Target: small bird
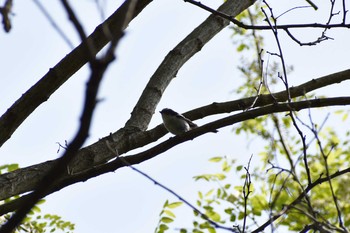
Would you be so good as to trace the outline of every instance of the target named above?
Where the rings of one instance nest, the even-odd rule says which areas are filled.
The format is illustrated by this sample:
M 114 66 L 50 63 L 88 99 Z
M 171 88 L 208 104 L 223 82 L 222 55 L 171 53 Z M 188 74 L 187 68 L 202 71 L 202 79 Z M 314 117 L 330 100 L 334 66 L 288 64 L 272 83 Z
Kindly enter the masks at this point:
M 190 130 L 198 127 L 198 125 L 197 125 L 187 118 L 171 109 L 167 108 L 164 109 L 160 111 L 160 112 L 162 116 L 164 126 L 165 126 L 168 131 L 175 135 L 179 135 Z M 216 130 L 212 132 L 219 132 Z

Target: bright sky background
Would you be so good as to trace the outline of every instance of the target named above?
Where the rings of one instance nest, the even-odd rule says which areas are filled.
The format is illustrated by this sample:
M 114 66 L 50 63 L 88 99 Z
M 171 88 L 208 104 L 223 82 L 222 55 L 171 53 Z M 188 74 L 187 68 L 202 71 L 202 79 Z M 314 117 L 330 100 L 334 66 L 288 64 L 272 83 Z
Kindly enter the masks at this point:
M 181 0 L 158 0 L 150 4 L 130 25 L 117 52 L 117 60 L 109 69 L 103 82 L 99 97 L 103 99 L 97 108 L 87 145 L 115 131 L 124 125 L 144 87 L 155 70 L 170 50 L 208 16 L 207 12 Z M 76 184 L 46 198 L 47 202 L 41 206 L 42 212 L 56 214 L 76 224 L 76 233 L 115 232 L 133 233 L 142 232 L 153 232 L 158 222 L 158 215 L 166 199 L 177 201 L 173 196 L 126 167 L 113 173 L 100 176 L 83 183 Z M 29 88 L 34 84 L 52 67 L 70 52 L 70 48 L 55 31 L 32 1 L 14 1 L 13 29 L 10 34 L 0 33 L 1 86 L 0 101 L 0 112 L 2 113 Z M 85 67 L 80 70 L 67 82 L 45 103 L 36 110 L 2 147 L 0 151 L 1 164 L 18 163 L 22 167 L 57 158 L 58 142 L 63 143 L 73 137 L 78 127 L 84 90 L 89 71 Z M 241 77 L 236 68 L 240 60 L 231 39 L 232 31 L 225 29 L 209 43 L 182 68 L 165 92 L 149 128 L 161 123 L 159 110 L 167 106 L 181 113 L 203 105 L 236 99 L 232 92 L 241 82 Z M 239 137 L 231 132 L 232 127 L 228 127 L 215 134 L 207 134 L 178 146 L 137 167 L 169 187 L 194 204 L 198 189 L 206 190 L 206 183 L 193 181 L 192 177 L 200 174 L 219 171 L 216 166 L 208 162 L 208 158 L 216 156 L 226 156 L 238 159 L 240 163 L 246 164 L 251 154 L 254 155 L 253 166 L 258 166 L 258 152 L 263 150 L 259 142 L 248 148 L 245 143 L 249 140 L 245 135 Z M 335 38 L 313 47 L 300 47 L 289 39 L 281 32 L 281 39 L 287 64 L 294 66 L 295 70 L 289 77 L 291 85 L 297 85 L 311 79 L 349 68 L 350 32 L 345 29 L 330 30 L 327 35 Z M 74 0 L 74 7 L 87 32 L 91 32 L 101 20 L 94 0 Z M 78 46 L 79 40 L 59 1 L 41 1 L 55 20 L 74 44 Z M 310 8 L 292 12 L 281 18 L 281 22 L 314 23 L 318 19 L 325 19 L 328 13 L 328 1 L 323 1 L 319 11 L 315 12 Z M 186 207 L 182 207 L 174 211 L 178 216 L 174 227 L 191 227 L 192 210 Z M 348 95 L 349 83 L 343 83 L 334 87 L 325 89 L 317 93 L 333 96 Z M 271 0 L 276 16 L 290 8 L 290 1 L 282 0 Z M 270 32 L 265 32 L 267 37 L 265 50 L 276 52 L 275 43 Z M 106 17 L 115 10 L 122 1 L 106 1 Z M 319 35 L 310 29 L 297 31 L 300 37 L 313 39 Z M 220 5 L 222 1 L 201 1 L 215 8 Z M 306 1 L 291 1 L 296 5 L 307 5 Z M 160 141 L 168 139 L 171 134 L 167 134 Z M 239 184 L 238 176 L 231 178 Z

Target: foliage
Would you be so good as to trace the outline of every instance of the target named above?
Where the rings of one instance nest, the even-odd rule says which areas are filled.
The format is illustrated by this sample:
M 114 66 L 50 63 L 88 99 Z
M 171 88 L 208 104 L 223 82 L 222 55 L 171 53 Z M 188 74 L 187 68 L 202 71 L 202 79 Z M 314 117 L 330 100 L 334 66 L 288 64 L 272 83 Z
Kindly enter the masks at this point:
M 71 233 L 75 230 L 75 225 L 72 223 L 68 221 L 62 220 L 61 216 L 48 214 L 43 215 L 39 214 L 40 210 L 37 205 L 33 208 L 33 209 L 24 220 L 21 225 L 18 226 L 15 231 L 16 233 L 27 232 L 35 233 L 58 232 Z M 11 214 L 6 214 L 8 215 L 3 216 L 3 220 L 5 221 L 10 218 Z
M 23 221 L 16 229 L 13 233 L 29 232 L 33 233 L 60 232 L 70 233 L 74 231 L 75 225 L 68 221 L 62 220 L 61 216 L 49 214 L 40 214 L 41 210 L 39 206 L 46 202 L 43 198 L 33 207 L 27 216 Z M 19 164 L 7 164 L 0 166 L 0 174 L 10 172 L 19 169 Z M 5 223 L 11 216 L 13 214 L 7 214 L 2 216 L 1 215 L 0 224 Z M 7 203 L 16 199 L 20 196 L 15 196 L 2 201 L 5 203 Z
M 160 217 L 157 228 L 156 227 L 155 233 L 162 233 L 169 229 L 168 224 L 172 222 L 173 222 L 176 217 L 172 210 L 182 205 L 184 203 L 180 202 L 175 202 L 169 203 L 169 202 L 167 199 L 163 206 L 163 208 L 159 215 Z
M 349 142 L 350 131 L 344 131 L 334 128 L 328 120 L 330 115 L 334 118 L 337 114 L 340 119 L 337 123 L 347 120 L 348 112 L 343 110 L 329 113 L 323 119 L 319 117 L 320 110 L 313 111 L 309 110 L 308 114 L 292 112 L 280 114 L 273 114 L 245 121 L 233 129 L 236 135 L 246 134 L 249 140 L 259 140 L 264 146 L 259 154 L 260 162 L 251 169 L 250 159 L 246 164 L 239 164 L 225 156 L 211 157 L 210 162 L 217 164 L 219 171 L 212 174 L 202 174 L 194 177 L 194 181 L 208 182 L 207 190 L 198 192 L 196 203 L 202 214 L 194 211 L 193 228 L 183 228 L 181 232 L 215 232 L 220 228 L 225 229 L 229 227 L 231 231 L 240 232 L 263 231 L 265 227 L 261 228 L 264 222 L 273 231 L 286 228 L 290 231 L 305 232 L 311 230 L 325 232 L 346 232 L 346 228 L 350 228 L 350 219 L 349 196 L 350 176 L 347 170 L 341 175 L 337 172 L 349 168 L 350 154 Z M 285 68 L 287 72 L 282 72 L 283 67 L 276 62 L 265 66 L 262 56 L 263 38 L 253 30 L 249 32 L 243 28 L 232 27 L 238 52 L 245 52 L 241 59 L 243 63 L 238 67 L 245 81 L 234 91 L 244 97 L 257 96 L 263 93 L 269 93 L 269 87 L 281 83 L 287 86 L 287 77 L 282 77 L 279 73 L 288 73 L 292 71 L 293 67 Z M 257 20 L 263 17 L 256 3 L 252 11 L 247 10 L 236 18 L 240 21 L 254 25 Z M 312 98 L 312 94 L 288 101 Z
M 289 231 L 300 231 L 306 226 L 316 223 L 321 225 L 339 227 L 337 209 L 334 202 L 329 183 L 325 182 L 316 185 L 299 203 L 291 205 L 308 187 L 307 176 L 300 155 L 301 142 L 296 139 L 289 142 L 288 147 L 292 149 L 292 158 L 295 164 L 295 171 L 288 167 L 287 159 L 283 159 L 284 153 L 281 140 L 276 140 L 274 148 L 265 147 L 265 151 L 261 155 L 261 163 L 252 171 L 248 171 L 245 166 L 224 156 L 211 158 L 209 162 L 217 164 L 219 171 L 213 174 L 204 174 L 193 177 L 197 181 L 208 182 L 208 190 L 198 192 L 197 205 L 207 217 L 218 223 L 231 226 L 238 231 L 243 232 L 242 221 L 247 220 L 245 231 L 250 231 L 259 226 L 262 221 L 267 221 L 272 216 L 288 208 L 288 210 L 279 221 L 272 226 L 276 229 L 282 226 L 287 226 Z M 309 150 L 308 156 L 313 183 L 326 175 L 325 163 L 328 165 L 330 174 L 333 174 L 339 170 L 349 167 L 350 156 L 349 139 L 350 131 L 339 137 L 332 128 L 325 128 L 320 135 L 322 135 L 323 149 L 328 155 L 325 161 L 321 154 L 320 149 Z M 345 227 L 350 227 L 350 210 L 348 201 L 349 197 L 350 175 L 346 174 L 331 180 L 332 185 L 341 213 Z M 195 211 L 192 232 L 216 232 L 215 228 Z M 251 185 L 248 189 L 246 181 L 247 176 L 251 176 Z M 289 130 L 290 125 L 287 121 L 283 126 L 285 130 Z M 240 185 L 235 185 L 238 176 Z M 272 152 L 275 157 L 267 155 Z M 341 142 L 338 138 L 346 138 Z M 190 232 L 184 228 L 182 232 Z M 340 142 L 335 147 L 335 142 Z M 274 165 L 278 163 L 282 165 Z

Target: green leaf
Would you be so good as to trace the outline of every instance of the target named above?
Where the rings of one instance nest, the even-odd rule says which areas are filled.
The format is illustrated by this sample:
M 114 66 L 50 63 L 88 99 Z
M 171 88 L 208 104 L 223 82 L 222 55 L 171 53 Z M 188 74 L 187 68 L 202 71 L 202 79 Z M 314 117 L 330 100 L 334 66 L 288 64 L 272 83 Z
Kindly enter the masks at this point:
M 242 212 L 239 212 L 238 219 L 241 220 L 245 217 L 245 216 L 244 212 L 240 211 Z
M 249 47 L 245 44 L 241 43 L 243 44 L 240 44 L 237 48 L 237 52 L 240 52 L 244 50 L 245 49 L 249 49 Z
M 197 229 L 193 229 L 193 231 L 191 232 L 196 233 L 204 233 L 204 232 Z
M 205 174 L 203 175 L 195 176 L 193 177 L 195 180 L 196 181 L 203 179 L 207 181 L 209 181 L 211 177 L 211 175 L 207 175 Z
M 170 223 L 174 221 L 172 218 L 167 217 L 163 217 L 159 220 L 162 222 L 166 223 Z
M 213 157 L 208 160 L 211 162 L 219 162 L 224 158 L 220 157 Z
M 38 201 L 37 204 L 38 205 L 45 203 L 47 201 L 44 199 L 42 199 Z
M 159 230 L 163 231 L 163 232 L 169 229 L 169 227 L 168 226 L 164 224 L 160 224 L 159 226 Z
M 207 213 L 207 216 L 211 219 L 216 222 L 219 222 L 221 219 L 220 213 L 219 215 L 217 212 L 211 211 Z
M 212 189 L 208 191 L 205 195 L 205 197 L 211 196 L 214 191 L 214 189 Z
M 236 167 L 236 171 L 241 171 L 243 167 L 244 166 L 240 165 Z
M 214 175 L 216 176 L 215 177 L 219 180 L 224 180 L 226 177 L 224 174 L 218 173 Z
M 10 164 L 9 166 L 8 164 L 7 170 L 8 168 L 8 172 L 10 172 L 18 169 L 19 167 L 19 165 L 17 164 Z
M 168 203 L 167 207 L 172 209 L 180 206 L 184 203 L 180 202 L 174 202 L 169 204 Z
M 32 209 L 33 212 L 40 213 L 41 211 L 41 210 L 38 206 L 34 206 Z
M 164 214 L 165 214 L 171 217 L 175 218 L 176 217 L 174 213 L 168 210 L 164 210 Z
M 229 172 L 231 170 L 231 166 L 228 165 L 227 161 L 224 161 L 222 165 L 222 170 L 225 172 Z
M 198 192 L 199 199 L 203 199 L 203 195 L 201 191 Z
M 237 201 L 239 199 L 237 197 L 231 194 L 227 197 L 227 201 L 231 203 L 233 203 Z

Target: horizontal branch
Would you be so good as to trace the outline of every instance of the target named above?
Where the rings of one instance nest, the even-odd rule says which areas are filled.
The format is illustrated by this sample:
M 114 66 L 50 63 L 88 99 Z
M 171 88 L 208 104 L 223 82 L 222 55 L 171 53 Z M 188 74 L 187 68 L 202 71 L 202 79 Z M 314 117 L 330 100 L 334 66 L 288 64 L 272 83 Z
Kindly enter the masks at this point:
M 38 181 L 55 164 L 56 160 L 53 161 L 48 161 L 16 170 L 12 172 L 0 175 L 0 200 L 1 200 L 23 193 L 32 191 Z M 109 160 L 115 157 L 106 146 L 106 141 L 110 141 L 111 137 L 107 136 L 93 144 L 81 149 L 77 155 L 79 161 L 71 165 L 72 169 L 78 171 L 84 171 L 103 163 L 103 159 Z M 161 124 L 156 127 L 148 131 L 135 133 L 127 136 L 122 136 L 116 141 L 111 142 L 111 146 L 118 149 L 119 154 L 121 155 L 129 151 L 143 146 L 156 141 L 167 133 L 166 128 Z M 222 103 L 215 103 L 196 109 L 184 114 L 187 117 L 192 120 L 199 119 L 211 115 L 230 112 L 245 109 L 246 106 L 250 106 L 256 97 L 251 97 Z M 350 79 L 350 70 L 347 70 L 332 74 L 316 79 L 310 81 L 290 89 L 290 93 L 292 97 L 302 96 L 313 90 Z M 256 103 L 256 107 L 274 103 L 275 100 L 269 95 L 261 95 Z M 287 100 L 287 91 L 272 94 L 280 102 Z M 69 177 L 67 175 L 63 179 Z M 94 162 L 99 161 L 99 163 Z
M 186 141 L 192 140 L 197 137 L 206 133 L 211 132 L 216 129 L 218 129 L 258 117 L 274 113 L 294 111 L 299 111 L 303 109 L 326 107 L 327 106 L 335 106 L 350 105 L 350 97 L 338 97 L 334 98 L 315 99 L 289 103 L 277 103 L 240 113 L 211 122 L 195 129 L 191 130 L 184 134 L 179 136 L 173 137 L 166 141 L 159 144 L 158 145 L 143 152 L 125 157 L 130 164 L 134 164 L 139 163 L 154 157 L 159 154 L 162 153 L 175 146 Z M 118 159 L 114 162 L 119 164 Z M 114 164 L 112 162 L 108 164 Z
M 299 111 L 303 109 L 326 107 L 327 106 L 333 106 L 350 105 L 350 97 L 339 97 L 335 98 L 315 99 L 289 103 L 278 103 L 254 109 L 223 118 L 189 131 L 184 134 L 177 136 L 171 138 L 145 151 L 136 154 L 123 157 L 128 163 L 132 165 L 141 163 L 169 150 L 177 145 L 195 138 L 219 128 L 226 127 L 247 120 L 252 119 L 273 113 L 295 111 Z M 109 172 L 113 172 L 118 169 L 126 166 L 124 162 L 117 158 L 116 159 L 106 164 L 90 168 L 90 169 L 80 173 L 68 175 L 68 174 L 59 181 L 49 193 L 52 193 L 75 183 L 85 181 L 89 179 Z M 2 211 L 17 207 L 16 203 L 20 204 L 21 203 L 20 199 L 14 201 L 14 203 L 5 204 L 0 207 L 0 215 L 4 213 Z M 105 140 L 104 144 L 110 143 Z
M 271 28 L 269 25 L 265 26 L 259 25 L 248 25 L 241 22 L 237 20 L 232 16 L 219 11 L 217 11 L 205 5 L 200 2 L 192 0 L 185 0 L 183 1 L 188 2 L 201 8 L 211 13 L 219 16 L 230 21 L 239 27 L 246 29 L 259 30 L 271 30 Z M 292 24 L 278 25 L 274 25 L 274 29 L 282 29 L 284 30 L 294 28 L 320 28 L 324 29 L 337 28 L 350 28 L 350 24 L 341 23 L 337 24 L 327 24 L 312 23 L 308 24 Z

